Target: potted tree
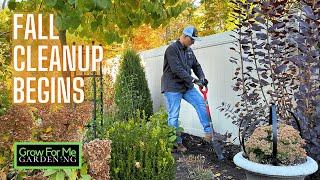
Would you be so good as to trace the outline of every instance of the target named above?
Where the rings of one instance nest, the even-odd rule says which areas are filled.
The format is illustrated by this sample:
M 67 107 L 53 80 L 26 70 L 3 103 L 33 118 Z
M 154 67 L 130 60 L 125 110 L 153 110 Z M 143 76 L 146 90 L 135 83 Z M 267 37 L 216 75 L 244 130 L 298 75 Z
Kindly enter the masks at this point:
M 235 46 L 230 49 L 236 52 L 240 55 L 229 60 L 236 65 L 233 89 L 239 97 L 239 101 L 233 106 L 223 103 L 219 110 L 226 111 L 227 116 L 233 119 L 233 123 L 239 126 L 239 140 L 243 150 L 234 157 L 234 162 L 247 171 L 247 179 L 263 179 L 282 178 L 299 179 L 318 170 L 318 165 L 312 158 L 320 162 L 320 93 L 319 88 L 320 84 L 319 57 L 319 37 L 320 1 L 313 1 L 265 0 L 261 1 L 251 0 L 244 1 L 240 0 L 232 0 L 233 8 L 233 21 L 236 26 L 234 32 Z M 287 125 L 274 126 L 273 128 L 260 126 L 268 123 L 270 116 L 268 111 L 271 102 L 277 106 L 278 123 Z M 301 134 L 304 140 L 292 128 L 299 128 L 292 114 L 296 116 L 301 125 Z M 279 138 L 278 143 L 270 143 L 275 137 Z M 286 141 L 295 143 L 287 143 L 282 137 L 289 134 Z M 288 148 L 285 155 L 281 148 Z M 271 129 L 277 131 L 279 133 L 271 133 Z M 278 154 L 269 155 L 276 150 Z M 306 148 L 306 153 L 301 149 Z M 261 140 L 266 137 L 266 141 Z M 320 177 L 312 177 L 315 179 Z
M 235 155 L 233 160 L 236 165 L 246 170 L 246 175 L 248 180 L 275 179 L 285 179 L 302 180 L 307 176 L 317 171 L 318 167 L 317 162 L 310 157 L 308 157 L 304 148 L 305 142 L 301 137 L 299 132 L 290 125 L 282 124 L 277 127 L 276 109 L 275 105 L 272 105 L 270 117 L 271 117 L 270 125 L 264 125 L 256 128 L 253 133 L 243 145 L 243 151 Z

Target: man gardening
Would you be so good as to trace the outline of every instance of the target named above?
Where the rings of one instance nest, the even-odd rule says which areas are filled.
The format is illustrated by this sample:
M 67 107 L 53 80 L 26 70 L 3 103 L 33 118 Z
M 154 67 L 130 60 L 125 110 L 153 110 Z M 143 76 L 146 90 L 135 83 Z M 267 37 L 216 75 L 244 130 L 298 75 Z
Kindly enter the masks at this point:
M 201 87 L 207 86 L 208 82 L 199 63 L 198 62 L 190 46 L 198 39 L 197 34 L 196 28 L 192 26 L 187 26 L 183 31 L 183 33 L 177 41 L 172 44 L 166 49 L 164 57 L 163 74 L 161 78 L 161 91 L 164 95 L 166 102 L 168 114 L 168 122 L 169 126 L 175 127 L 177 130 L 179 126 L 178 122 L 181 100 L 184 99 L 194 107 L 197 113 L 204 130 L 205 134 L 204 140 L 211 141 L 212 137 L 212 129 L 210 126 L 210 122 L 208 114 L 207 114 L 205 102 L 203 98 L 193 85 L 196 84 Z M 178 151 L 184 152 L 188 150 L 183 146 L 181 137 L 179 132 L 177 136 Z M 191 69 L 198 78 L 198 79 L 191 77 Z

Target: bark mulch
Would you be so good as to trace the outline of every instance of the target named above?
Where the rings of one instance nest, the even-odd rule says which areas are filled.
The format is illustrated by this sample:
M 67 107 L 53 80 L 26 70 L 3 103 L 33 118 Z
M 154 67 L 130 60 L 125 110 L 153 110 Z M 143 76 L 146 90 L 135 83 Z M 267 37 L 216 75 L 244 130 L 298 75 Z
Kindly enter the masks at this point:
M 214 151 L 209 144 L 203 141 L 202 138 L 187 134 L 182 134 L 183 142 L 188 151 L 184 153 L 174 151 L 173 154 L 176 160 L 176 180 L 213 180 L 211 179 L 219 180 L 242 180 L 246 179 L 245 171 L 236 166 L 233 162 L 233 157 L 236 153 L 240 152 L 240 145 L 229 144 L 224 147 L 224 153 L 225 159 L 221 161 L 218 161 Z M 305 178 L 305 180 L 320 180 L 320 170 L 312 175 Z
M 224 153 L 225 159 L 221 161 L 218 161 L 214 151 L 210 145 L 204 141 L 199 137 L 194 136 L 187 134 L 182 134 L 183 142 L 188 151 L 184 153 L 178 152 L 173 153 L 176 160 L 176 180 L 185 180 L 198 179 L 204 180 L 208 179 L 227 180 L 240 180 L 245 179 L 245 172 L 236 166 L 233 162 L 233 156 L 240 151 L 240 146 L 231 144 L 225 146 Z

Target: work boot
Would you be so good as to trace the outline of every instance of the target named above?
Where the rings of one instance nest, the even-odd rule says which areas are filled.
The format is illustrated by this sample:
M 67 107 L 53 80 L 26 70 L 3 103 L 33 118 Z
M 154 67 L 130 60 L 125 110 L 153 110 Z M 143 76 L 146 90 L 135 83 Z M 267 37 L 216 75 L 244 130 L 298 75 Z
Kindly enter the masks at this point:
M 206 133 L 204 137 L 204 140 L 208 142 L 211 142 L 213 137 L 212 134 L 213 133 Z
M 179 143 L 177 147 L 177 149 L 178 151 L 183 153 L 187 151 L 187 148 L 181 143 Z

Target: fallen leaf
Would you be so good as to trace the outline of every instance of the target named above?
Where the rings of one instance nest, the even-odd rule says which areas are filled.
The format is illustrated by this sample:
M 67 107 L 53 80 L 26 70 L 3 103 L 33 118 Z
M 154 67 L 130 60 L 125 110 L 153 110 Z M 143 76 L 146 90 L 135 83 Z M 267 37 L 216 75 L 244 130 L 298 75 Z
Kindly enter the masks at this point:
M 1 139 L 5 142 L 9 141 L 10 137 L 11 136 L 7 135 L 5 136 Z
M 221 176 L 221 173 L 217 173 L 213 176 L 217 177 Z
M 5 163 L 6 159 L 4 156 L 0 156 L 0 163 L 1 165 Z M 0 171 L 0 174 L 2 171 Z M 0 177 L 2 177 L 0 176 Z M 0 179 L 2 179 L 0 178 Z
M 51 132 L 53 130 L 51 129 L 53 128 L 49 127 L 44 131 L 47 133 Z
M 7 179 L 6 172 L 5 174 L 4 170 L 1 170 L 0 173 L 0 179 Z

